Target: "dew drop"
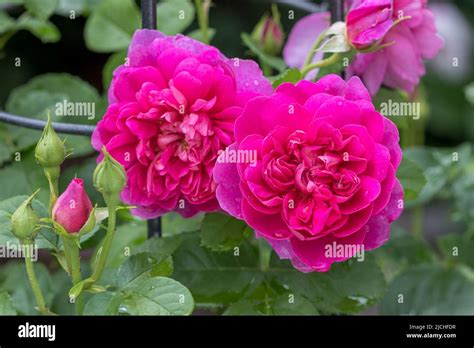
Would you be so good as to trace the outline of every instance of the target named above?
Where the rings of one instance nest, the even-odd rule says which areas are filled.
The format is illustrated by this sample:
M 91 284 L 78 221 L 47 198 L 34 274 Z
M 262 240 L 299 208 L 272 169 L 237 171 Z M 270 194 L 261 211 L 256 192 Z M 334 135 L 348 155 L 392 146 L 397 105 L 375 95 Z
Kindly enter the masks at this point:
M 118 313 L 121 314 L 129 314 L 128 310 L 126 306 L 120 306 L 118 309 Z

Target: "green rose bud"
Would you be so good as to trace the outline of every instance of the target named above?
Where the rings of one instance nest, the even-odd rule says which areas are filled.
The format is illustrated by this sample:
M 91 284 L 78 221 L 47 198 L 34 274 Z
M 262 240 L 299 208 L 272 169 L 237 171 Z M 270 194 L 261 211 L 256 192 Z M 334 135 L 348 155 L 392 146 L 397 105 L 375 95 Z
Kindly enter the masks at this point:
M 60 166 L 63 162 L 66 156 L 66 150 L 63 142 L 54 130 L 52 126 L 51 118 L 48 113 L 48 120 L 41 137 L 36 146 L 35 151 L 35 156 L 37 163 L 41 165 L 44 168 L 56 168 Z
M 34 239 L 39 229 L 38 225 L 40 218 L 36 212 L 32 207 L 32 200 L 39 190 L 37 190 L 18 207 L 11 217 L 11 229 L 13 234 L 20 240 L 24 240 L 29 238 Z
M 104 197 L 106 201 L 112 199 L 112 202 L 107 202 L 107 204 L 117 204 L 119 200 L 119 195 L 126 183 L 126 175 L 123 166 L 109 155 L 104 145 L 103 149 L 104 157 L 103 159 L 96 168 L 93 175 L 93 182 L 95 187 Z
M 253 40 L 257 43 L 261 50 L 265 53 L 273 56 L 278 54 L 283 46 L 284 38 L 284 34 L 282 26 L 280 20 L 280 16 L 277 7 L 274 5 L 272 5 L 272 15 L 265 14 L 257 24 L 253 31 L 251 35 Z

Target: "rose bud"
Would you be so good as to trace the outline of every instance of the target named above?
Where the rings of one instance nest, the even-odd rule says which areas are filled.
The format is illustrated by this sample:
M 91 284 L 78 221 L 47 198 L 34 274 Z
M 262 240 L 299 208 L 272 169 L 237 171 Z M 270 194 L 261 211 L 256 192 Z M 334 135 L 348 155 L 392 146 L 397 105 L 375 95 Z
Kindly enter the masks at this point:
M 272 15 L 265 14 L 258 23 L 254 29 L 251 35 L 253 39 L 258 45 L 266 54 L 273 55 L 277 55 L 280 51 L 282 47 L 284 39 L 284 34 L 282 26 L 280 22 L 280 16 L 276 6 L 272 6 Z
M 11 228 L 12 232 L 20 241 L 29 238 L 34 238 L 38 230 L 39 217 L 35 210 L 32 207 L 32 200 L 39 190 L 38 190 L 25 200 L 16 210 L 11 217 Z
M 36 146 L 35 151 L 35 157 L 38 164 L 39 164 L 44 168 L 50 168 L 59 167 L 63 162 L 66 156 L 66 152 L 64 144 L 52 127 L 51 117 L 48 114 L 48 120 L 41 137 Z
M 104 157 L 96 168 L 93 175 L 93 180 L 95 188 L 104 196 L 107 204 L 117 204 L 119 200 L 119 195 L 125 186 L 126 178 L 125 170 L 121 164 L 109 155 L 104 145 L 103 150 Z M 107 201 L 108 199 L 112 199 L 112 201 Z
M 52 211 L 53 220 L 64 228 L 65 231 L 71 234 L 79 232 L 88 220 L 93 208 L 92 204 L 83 186 L 83 180 L 75 177 L 71 182 L 65 191 L 60 195 L 55 204 Z

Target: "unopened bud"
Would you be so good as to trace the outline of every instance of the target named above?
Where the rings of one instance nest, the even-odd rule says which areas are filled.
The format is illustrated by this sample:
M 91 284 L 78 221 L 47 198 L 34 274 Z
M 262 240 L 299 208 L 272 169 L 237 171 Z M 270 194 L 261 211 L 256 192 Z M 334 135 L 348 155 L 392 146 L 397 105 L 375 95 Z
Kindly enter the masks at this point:
M 40 218 L 36 211 L 32 207 L 32 200 L 39 190 L 38 190 L 25 200 L 16 210 L 11 217 L 11 229 L 13 234 L 20 240 L 24 240 L 30 238 L 35 238 L 39 227 L 38 225 Z
M 63 142 L 54 130 L 52 126 L 51 118 L 48 113 L 48 120 L 41 137 L 36 146 L 35 151 L 35 156 L 37 163 L 41 165 L 44 168 L 50 168 L 59 167 L 63 162 L 66 156 L 66 150 Z
M 93 180 L 95 188 L 106 198 L 113 199 L 113 203 L 117 204 L 119 199 L 118 198 L 126 183 L 126 175 L 123 166 L 108 153 L 105 147 L 103 147 L 104 158 L 103 159 L 96 168 L 93 175 Z
M 284 34 L 282 26 L 280 20 L 280 16 L 276 5 L 272 5 L 272 15 L 265 14 L 257 24 L 252 33 L 252 38 L 258 45 L 261 50 L 265 53 L 271 55 L 277 55 L 280 51 L 283 45 L 284 39 Z

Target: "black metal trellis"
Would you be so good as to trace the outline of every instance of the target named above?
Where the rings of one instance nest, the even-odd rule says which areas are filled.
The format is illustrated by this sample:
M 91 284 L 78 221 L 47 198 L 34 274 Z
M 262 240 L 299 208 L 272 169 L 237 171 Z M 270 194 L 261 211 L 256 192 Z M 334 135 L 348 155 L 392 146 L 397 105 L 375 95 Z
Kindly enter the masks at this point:
M 7 123 L 31 129 L 42 130 L 47 122 L 43 120 L 34 119 L 22 116 L 13 115 L 0 110 L 0 122 Z M 157 25 L 156 0 L 141 0 L 142 28 L 155 29 Z M 94 126 L 68 123 L 63 123 L 53 122 L 53 128 L 59 133 L 77 135 L 91 135 L 95 127 Z M 329 0 L 329 10 L 331 14 L 331 22 L 342 21 L 344 17 L 344 0 Z M 161 218 L 156 218 L 147 220 L 148 232 L 148 237 L 158 236 L 162 236 L 162 229 Z M 305 10 L 312 9 L 312 4 L 305 2 L 300 2 L 293 0 L 281 0 L 278 2 L 286 3 Z
M 141 0 L 142 27 L 146 29 L 156 29 L 157 25 L 157 19 L 156 0 Z M 160 217 L 153 219 L 147 220 L 148 234 L 149 238 L 156 236 L 161 237 L 162 233 L 162 224 L 161 219 Z

